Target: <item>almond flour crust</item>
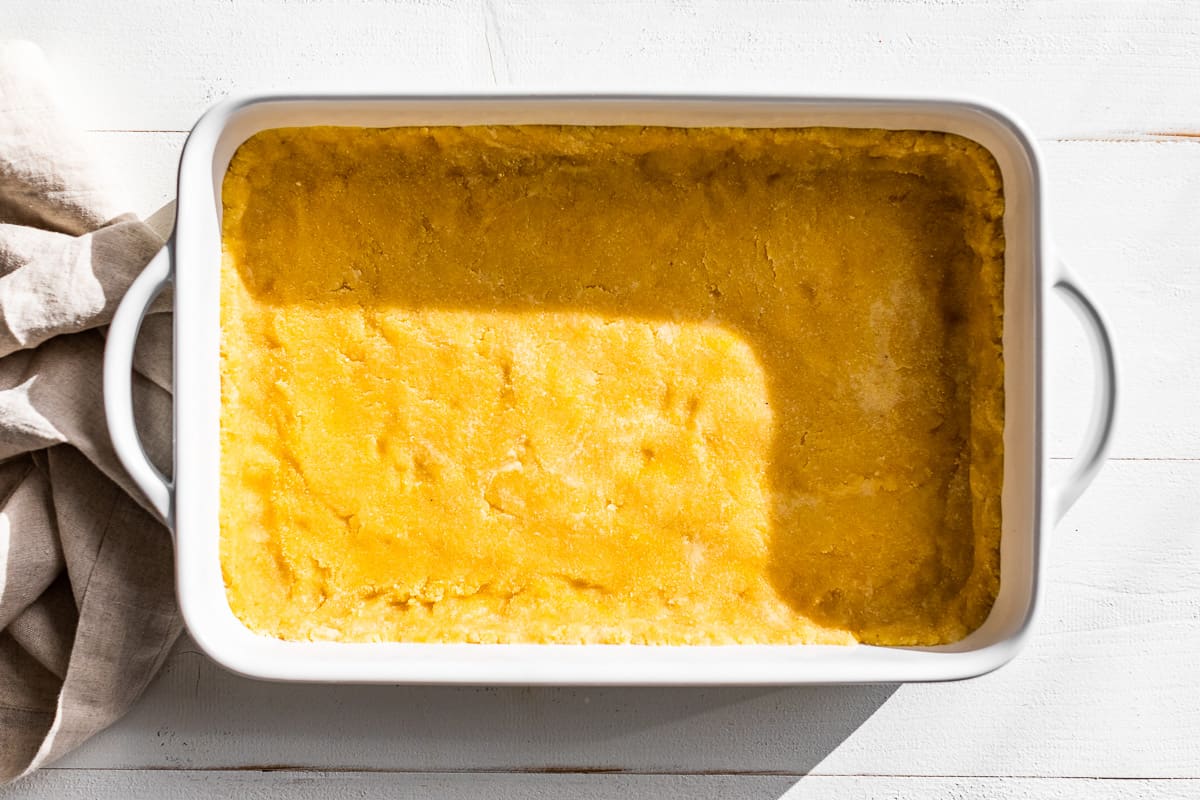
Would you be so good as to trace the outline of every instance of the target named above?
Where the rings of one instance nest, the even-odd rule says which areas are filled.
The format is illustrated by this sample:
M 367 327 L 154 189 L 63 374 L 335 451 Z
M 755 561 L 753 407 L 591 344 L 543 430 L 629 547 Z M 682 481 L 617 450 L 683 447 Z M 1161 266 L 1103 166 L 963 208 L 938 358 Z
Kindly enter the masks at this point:
M 292 640 L 687 644 L 824 643 L 936 644 L 957 641 L 984 621 L 998 591 L 1003 414 L 1003 195 L 998 169 L 986 150 L 956 135 L 915 131 L 520 126 L 370 129 L 325 127 L 263 131 L 241 145 L 223 182 L 221 558 L 231 609 L 252 631 Z

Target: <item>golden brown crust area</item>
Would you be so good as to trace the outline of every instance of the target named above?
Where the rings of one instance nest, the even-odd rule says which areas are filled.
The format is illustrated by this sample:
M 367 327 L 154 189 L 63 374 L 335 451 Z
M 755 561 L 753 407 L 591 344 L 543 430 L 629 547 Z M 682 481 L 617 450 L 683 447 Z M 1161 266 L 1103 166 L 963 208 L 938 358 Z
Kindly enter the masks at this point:
M 231 608 L 254 631 L 287 639 L 390 641 L 717 643 L 852 642 L 928 644 L 957 641 L 984 621 L 998 590 L 1003 413 L 1003 199 L 998 168 L 981 146 L 947 133 L 837 129 L 532 127 L 270 129 L 241 145 L 225 178 L 223 194 L 221 557 Z

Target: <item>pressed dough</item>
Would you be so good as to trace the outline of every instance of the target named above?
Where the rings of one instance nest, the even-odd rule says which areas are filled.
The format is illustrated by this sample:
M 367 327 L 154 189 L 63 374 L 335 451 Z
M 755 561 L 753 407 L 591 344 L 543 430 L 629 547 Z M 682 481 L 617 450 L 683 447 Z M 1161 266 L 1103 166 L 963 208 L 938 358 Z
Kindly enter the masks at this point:
M 977 143 L 946 133 L 882 130 L 499 126 L 374 129 L 321 127 L 263 130 L 241 145 L 223 179 L 221 556 L 230 607 L 255 632 L 290 640 L 688 644 L 865 642 L 900 645 L 953 642 L 983 623 L 998 590 L 1003 413 L 1003 196 L 997 164 Z

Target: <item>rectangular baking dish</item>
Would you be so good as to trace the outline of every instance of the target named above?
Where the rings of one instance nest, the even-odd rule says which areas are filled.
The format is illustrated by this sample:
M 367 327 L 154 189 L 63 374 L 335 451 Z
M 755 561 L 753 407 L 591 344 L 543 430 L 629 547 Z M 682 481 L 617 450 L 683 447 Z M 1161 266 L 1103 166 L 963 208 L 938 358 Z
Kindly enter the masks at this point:
M 1045 199 L 1038 153 L 1031 136 L 1008 115 L 980 102 L 946 99 L 781 97 L 488 95 L 484 96 L 290 96 L 254 97 L 223 102 L 206 113 L 190 133 L 180 164 L 175 235 L 129 290 L 111 325 L 106 352 L 104 395 L 111 436 L 121 460 L 176 535 L 178 599 L 189 632 L 207 654 L 236 673 L 274 680 L 399 683 L 634 685 L 661 684 L 821 684 L 962 679 L 988 672 L 1014 657 L 1028 635 L 1038 600 L 1043 537 L 1091 481 L 1103 462 L 1113 425 L 1116 389 L 1113 348 L 1100 312 L 1051 254 L 1045 230 Z M 310 125 L 389 126 L 547 124 L 784 127 L 827 126 L 945 131 L 971 138 L 992 152 L 1002 172 L 1005 195 L 1006 276 L 1004 333 L 1006 417 L 1000 591 L 989 617 L 980 628 L 958 643 L 934 647 L 778 645 L 685 646 L 287 642 L 253 634 L 233 614 L 227 602 L 219 557 L 219 496 L 221 185 L 235 149 L 254 133 L 267 128 Z M 1055 488 L 1047 484 L 1044 419 L 1044 308 L 1053 288 L 1079 313 L 1095 349 L 1097 375 L 1092 427 L 1067 479 Z M 174 479 L 166 480 L 146 458 L 134 429 L 130 391 L 131 350 L 148 303 L 169 283 L 174 283 Z

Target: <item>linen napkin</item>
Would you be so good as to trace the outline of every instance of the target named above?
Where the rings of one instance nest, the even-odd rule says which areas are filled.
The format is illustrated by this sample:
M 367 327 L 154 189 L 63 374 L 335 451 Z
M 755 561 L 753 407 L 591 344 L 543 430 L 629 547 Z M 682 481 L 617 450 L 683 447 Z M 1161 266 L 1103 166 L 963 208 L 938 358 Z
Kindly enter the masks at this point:
M 11 781 L 58 758 L 119 718 L 144 690 L 182 628 L 174 599 L 171 538 L 117 461 L 107 434 L 101 395 L 103 330 L 131 281 L 163 243 L 152 229 L 117 205 L 55 99 L 48 67 L 38 48 L 28 43 L 0 43 L 0 783 Z M 135 362 L 134 398 L 147 450 L 160 467 L 170 462 L 170 314 L 148 316 Z

